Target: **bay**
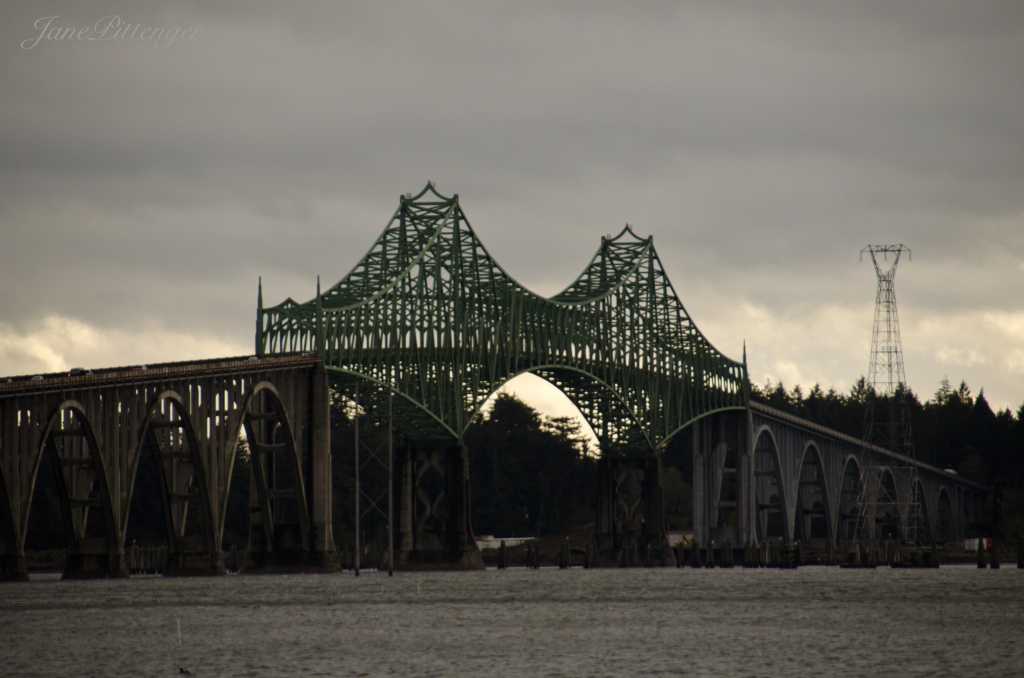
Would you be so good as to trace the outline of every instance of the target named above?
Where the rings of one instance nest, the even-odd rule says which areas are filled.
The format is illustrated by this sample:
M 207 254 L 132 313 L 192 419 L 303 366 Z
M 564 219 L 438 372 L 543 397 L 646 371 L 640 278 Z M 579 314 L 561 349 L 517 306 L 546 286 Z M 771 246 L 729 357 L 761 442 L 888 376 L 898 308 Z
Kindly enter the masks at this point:
M 202 579 L 143 576 L 125 580 L 61 581 L 58 575 L 35 575 L 31 582 L 0 585 L 0 667 L 4 676 L 176 676 L 184 670 L 195 676 L 633 676 L 637 675 L 738 676 L 1024 676 L 1024 570 L 980 570 L 971 566 L 945 566 L 937 570 L 850 570 L 811 566 L 796 570 L 748 569 L 517 569 L 454 573 L 387 573 L 372 571 L 326 575 L 229 576 Z

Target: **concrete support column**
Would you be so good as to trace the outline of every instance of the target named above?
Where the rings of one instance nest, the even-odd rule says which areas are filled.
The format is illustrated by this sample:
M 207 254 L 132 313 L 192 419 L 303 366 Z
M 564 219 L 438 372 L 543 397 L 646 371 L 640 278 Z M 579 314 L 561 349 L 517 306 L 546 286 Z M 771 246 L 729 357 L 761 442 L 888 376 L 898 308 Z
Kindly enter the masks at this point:
M 729 543 L 738 549 L 755 540 L 754 522 L 756 514 L 753 453 L 752 448 L 751 417 L 749 412 L 725 411 L 706 417 L 693 424 L 694 446 L 693 508 L 694 516 L 694 537 L 704 548 L 713 539 L 719 547 Z M 726 481 L 723 470 L 728 459 L 733 459 L 734 467 L 735 498 L 723 503 L 722 490 Z
M 463 570 L 484 569 L 483 561 L 472 534 L 469 504 L 468 450 L 461 445 L 442 446 L 408 446 L 396 453 L 394 485 L 398 515 L 398 537 L 396 567 L 401 570 Z
M 309 462 L 306 467 L 310 470 L 307 479 L 312 555 L 325 569 L 340 569 L 333 537 L 332 514 L 332 473 L 330 435 L 330 401 L 327 374 L 323 364 L 319 363 L 311 373 L 309 442 L 308 447 Z
M 74 541 L 69 547 L 62 578 L 67 579 L 86 579 L 127 578 L 129 574 L 123 549 L 111 544 L 111 540 L 104 538 L 82 538 Z
M 602 565 L 638 566 L 674 564 L 674 558 L 669 544 L 664 517 L 662 494 L 660 483 L 660 460 L 653 456 L 640 457 L 602 458 L 598 468 L 597 491 L 597 515 L 595 529 L 598 562 Z
M 722 452 L 723 440 L 723 432 L 719 416 L 713 415 L 697 421 L 694 425 L 694 471 L 693 486 L 694 508 L 694 538 L 704 549 L 714 537 L 718 521 L 718 495 L 721 483 L 721 466 L 724 456 Z
M 749 409 L 739 413 L 738 421 L 738 467 L 737 471 L 738 511 L 738 527 L 740 543 L 736 546 L 757 545 L 756 521 L 757 516 L 753 427 L 753 419 L 752 414 Z
M 13 507 L 7 488 L 7 481 L 2 466 L 0 466 L 0 582 L 7 581 L 28 581 L 28 576 L 22 538 L 15 524 Z M 0 450 L 12 440 L 14 436 L 3 436 L 8 430 L 13 428 L 5 416 L 7 413 L 0 403 Z

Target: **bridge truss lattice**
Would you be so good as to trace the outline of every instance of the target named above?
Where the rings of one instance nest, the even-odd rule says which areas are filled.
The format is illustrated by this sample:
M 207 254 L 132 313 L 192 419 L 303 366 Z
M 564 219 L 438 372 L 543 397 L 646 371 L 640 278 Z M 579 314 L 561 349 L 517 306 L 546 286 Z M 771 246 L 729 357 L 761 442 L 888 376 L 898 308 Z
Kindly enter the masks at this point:
M 599 249 L 581 275 L 561 293 L 547 299 L 526 289 L 497 264 L 474 233 L 456 195 L 445 198 L 429 183 L 418 195 L 403 195 L 398 208 L 370 250 L 340 282 L 322 291 L 318 280 L 316 297 L 302 304 L 290 299 L 265 309 L 260 288 L 255 345 L 258 355 L 311 351 L 321 354 L 337 389 L 350 393 L 361 383 L 361 407 L 384 412 L 391 391 L 395 430 L 409 443 L 460 442 L 472 418 L 499 387 L 520 373 L 531 372 L 551 382 L 569 397 L 593 428 L 605 453 L 658 450 L 675 432 L 697 418 L 715 411 L 745 407 L 749 394 L 746 364 L 723 356 L 698 330 L 674 291 L 649 237 L 639 238 L 628 225 L 615 237 L 603 237 Z

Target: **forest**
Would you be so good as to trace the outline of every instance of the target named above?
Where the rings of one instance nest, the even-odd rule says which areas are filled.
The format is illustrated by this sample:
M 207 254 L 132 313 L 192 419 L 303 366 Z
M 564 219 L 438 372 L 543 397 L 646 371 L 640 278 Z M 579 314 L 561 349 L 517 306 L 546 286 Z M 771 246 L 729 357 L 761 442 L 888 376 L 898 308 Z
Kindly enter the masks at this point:
M 988 530 L 994 537 L 1014 537 L 1024 532 L 1024 403 L 1015 413 L 1008 409 L 993 411 L 981 388 L 976 397 L 964 381 L 954 388 L 948 379 L 943 379 L 932 396 L 924 402 L 909 388 L 896 395 L 903 398 L 909 413 L 915 459 L 946 470 L 953 470 L 960 476 L 993 487 L 993 513 Z M 799 385 L 788 391 L 781 382 L 751 388 L 752 399 L 858 438 L 862 437 L 868 405 L 874 398 L 876 411 L 886 412 L 890 404 L 887 398 L 875 394 L 862 376 L 846 394 L 831 389 L 824 391 L 817 384 L 805 393 Z

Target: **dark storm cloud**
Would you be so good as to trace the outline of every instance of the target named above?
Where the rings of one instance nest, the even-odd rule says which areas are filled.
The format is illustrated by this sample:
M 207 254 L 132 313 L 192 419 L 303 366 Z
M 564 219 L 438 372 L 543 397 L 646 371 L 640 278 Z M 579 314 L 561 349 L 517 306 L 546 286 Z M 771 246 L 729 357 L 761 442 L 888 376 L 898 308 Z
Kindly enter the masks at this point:
M 257 276 L 263 275 L 268 303 L 312 296 L 317 273 L 330 285 L 351 267 L 390 217 L 399 195 L 435 179 L 442 193 L 459 193 L 472 224 L 492 254 L 514 277 L 546 294 L 556 292 L 583 268 L 602 236 L 617 233 L 627 221 L 654 239 L 678 291 L 697 320 L 727 336 L 748 331 L 754 320 L 730 316 L 728 309 L 743 303 L 777 314 L 814 287 L 863 284 L 864 297 L 838 287 L 832 304 L 872 304 L 873 274 L 865 263 L 843 277 L 868 242 L 904 242 L 946 281 L 967 281 L 1009 313 L 1020 313 L 1024 220 L 1024 6 L 1019 3 L 860 2 L 616 3 L 271 3 L 267 2 L 45 3 L 7 4 L 0 30 L 0 228 L 0 319 L 17 330 L 50 313 L 108 327 L 193 325 L 248 346 Z M 148 26 L 201 27 L 197 36 L 159 49 L 141 42 L 44 40 L 22 50 L 39 17 L 58 16 L 61 25 L 87 28 L 109 14 Z M 948 312 L 948 300 L 922 279 L 900 291 L 929 313 Z

